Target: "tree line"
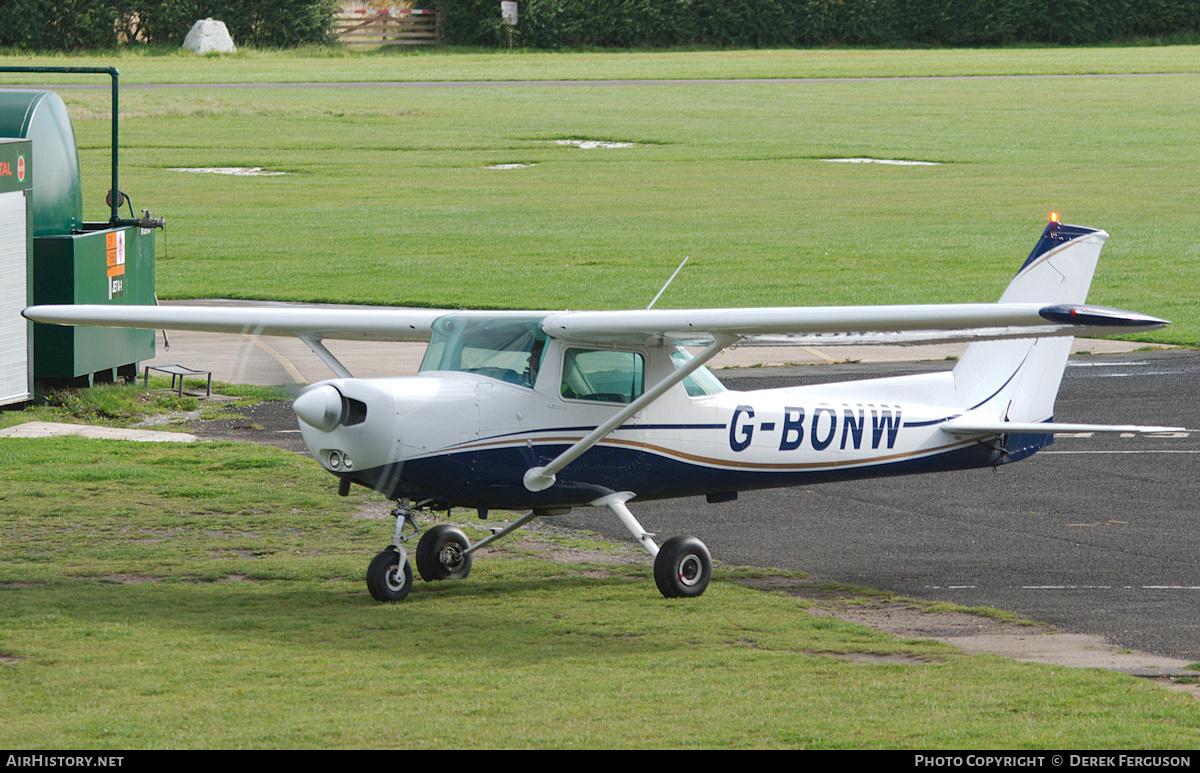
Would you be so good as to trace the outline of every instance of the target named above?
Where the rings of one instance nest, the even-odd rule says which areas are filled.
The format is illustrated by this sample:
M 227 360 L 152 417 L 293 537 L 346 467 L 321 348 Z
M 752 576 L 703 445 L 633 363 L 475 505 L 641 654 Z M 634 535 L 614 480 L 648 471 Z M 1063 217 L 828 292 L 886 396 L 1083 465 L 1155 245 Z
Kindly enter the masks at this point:
M 442 43 L 472 46 L 507 45 L 509 31 L 518 45 L 538 49 L 587 48 L 667 48 L 687 46 L 729 48 L 854 46 L 869 47 L 972 47 L 1024 44 L 1092 45 L 1143 39 L 1193 41 L 1200 37 L 1200 0 L 520 0 L 518 26 L 508 31 L 501 22 L 499 0 L 432 0 L 418 5 L 441 12 Z M 237 46 L 279 48 L 329 43 L 340 0 L 0 0 L 0 46 L 35 51 L 66 51 L 143 44 L 180 44 L 196 19 L 212 18 L 224 21 Z

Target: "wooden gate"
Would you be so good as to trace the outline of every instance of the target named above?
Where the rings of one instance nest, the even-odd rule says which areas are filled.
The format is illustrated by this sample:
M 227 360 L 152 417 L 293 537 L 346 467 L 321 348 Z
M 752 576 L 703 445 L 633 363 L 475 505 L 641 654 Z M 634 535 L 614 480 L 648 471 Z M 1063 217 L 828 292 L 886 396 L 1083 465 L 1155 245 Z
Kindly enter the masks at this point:
M 342 44 L 356 46 L 404 45 L 433 45 L 439 41 L 440 30 L 438 13 L 432 10 L 407 9 L 388 11 L 362 11 L 335 16 L 335 38 Z

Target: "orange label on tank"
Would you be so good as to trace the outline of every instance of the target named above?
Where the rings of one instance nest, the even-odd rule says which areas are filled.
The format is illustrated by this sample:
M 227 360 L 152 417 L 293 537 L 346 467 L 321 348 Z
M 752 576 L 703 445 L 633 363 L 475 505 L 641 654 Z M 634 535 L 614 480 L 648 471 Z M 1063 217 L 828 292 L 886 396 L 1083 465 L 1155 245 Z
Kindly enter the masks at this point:
M 109 299 L 122 295 L 124 287 L 123 279 L 125 271 L 125 231 L 115 231 L 106 234 L 106 253 L 107 275 L 109 284 L 108 293 Z

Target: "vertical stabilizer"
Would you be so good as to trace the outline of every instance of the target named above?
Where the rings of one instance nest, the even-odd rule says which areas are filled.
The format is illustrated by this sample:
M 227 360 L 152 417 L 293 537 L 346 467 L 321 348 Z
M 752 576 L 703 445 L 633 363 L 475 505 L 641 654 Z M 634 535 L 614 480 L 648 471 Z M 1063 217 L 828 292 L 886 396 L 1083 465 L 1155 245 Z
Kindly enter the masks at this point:
M 1055 400 L 1074 338 L 1040 338 L 978 342 L 971 344 L 954 370 L 956 405 L 962 409 L 983 411 L 1003 421 L 1024 422 L 1045 422 L 1053 417 Z M 999 303 L 1083 304 L 1086 300 L 1100 252 L 1108 234 L 1101 230 L 1059 223 L 1052 219 L 1031 253 L 1001 297 Z

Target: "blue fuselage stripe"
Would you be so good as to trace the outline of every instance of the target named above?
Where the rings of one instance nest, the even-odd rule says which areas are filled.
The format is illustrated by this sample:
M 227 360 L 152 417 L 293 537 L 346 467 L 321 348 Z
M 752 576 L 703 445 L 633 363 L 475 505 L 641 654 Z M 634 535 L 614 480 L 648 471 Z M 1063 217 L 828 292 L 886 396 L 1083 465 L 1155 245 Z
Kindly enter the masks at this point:
M 391 496 L 435 496 L 456 506 L 516 509 L 556 506 L 580 506 L 617 491 L 633 491 L 639 501 L 879 477 L 994 466 L 1012 460 L 998 448 L 970 442 L 939 453 L 903 458 L 892 462 L 861 465 L 833 465 L 816 469 L 764 470 L 702 465 L 637 448 L 597 445 L 558 474 L 557 485 L 536 494 L 525 489 L 521 481 L 532 460 L 543 465 L 568 446 L 556 444 L 528 448 L 524 446 L 477 449 L 407 460 L 404 464 L 357 472 L 348 477 Z M 1028 455 L 1037 449 L 1032 443 L 1018 451 Z

